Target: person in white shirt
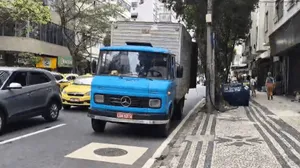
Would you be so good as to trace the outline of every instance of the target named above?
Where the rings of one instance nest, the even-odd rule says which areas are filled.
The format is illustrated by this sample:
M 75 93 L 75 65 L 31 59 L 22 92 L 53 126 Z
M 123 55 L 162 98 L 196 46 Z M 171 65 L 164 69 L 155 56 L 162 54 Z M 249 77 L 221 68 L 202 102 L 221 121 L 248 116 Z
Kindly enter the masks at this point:
M 252 93 L 252 96 L 256 97 L 256 87 L 255 89 L 256 84 L 256 80 L 253 75 L 250 80 L 250 85 Z

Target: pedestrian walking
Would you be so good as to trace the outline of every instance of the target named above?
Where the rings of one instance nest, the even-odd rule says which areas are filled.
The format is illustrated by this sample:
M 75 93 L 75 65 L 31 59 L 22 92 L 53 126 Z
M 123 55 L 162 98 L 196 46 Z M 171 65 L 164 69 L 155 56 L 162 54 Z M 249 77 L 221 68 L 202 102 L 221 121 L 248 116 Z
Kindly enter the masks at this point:
M 250 87 L 252 92 L 252 96 L 255 97 L 256 97 L 256 78 L 255 80 L 254 76 L 252 76 L 250 82 Z
M 274 79 L 271 75 L 271 72 L 268 72 L 265 84 L 267 89 L 267 92 L 268 100 L 271 100 L 269 99 L 273 100 L 273 95 L 274 83 L 275 83 Z

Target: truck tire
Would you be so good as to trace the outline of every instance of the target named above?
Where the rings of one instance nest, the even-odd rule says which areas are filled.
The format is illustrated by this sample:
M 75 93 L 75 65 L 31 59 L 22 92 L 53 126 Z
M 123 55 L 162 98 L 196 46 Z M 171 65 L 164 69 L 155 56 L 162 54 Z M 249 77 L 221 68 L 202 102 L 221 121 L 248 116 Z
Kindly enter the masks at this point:
M 185 98 L 183 98 L 183 99 L 179 101 L 176 105 L 174 110 L 175 110 L 173 117 L 174 120 L 181 120 L 183 115 L 183 111 L 184 103 Z
M 169 122 L 166 124 L 158 125 L 158 132 L 160 137 L 164 138 L 168 137 L 170 129 L 170 119 Z
M 3 132 L 6 125 L 6 119 L 4 114 L 1 110 L 0 108 L 0 134 L 1 136 Z
M 104 132 L 106 124 L 106 123 L 107 122 L 98 120 L 92 119 L 91 118 L 92 129 L 93 127 L 94 132 L 99 133 L 100 133 Z

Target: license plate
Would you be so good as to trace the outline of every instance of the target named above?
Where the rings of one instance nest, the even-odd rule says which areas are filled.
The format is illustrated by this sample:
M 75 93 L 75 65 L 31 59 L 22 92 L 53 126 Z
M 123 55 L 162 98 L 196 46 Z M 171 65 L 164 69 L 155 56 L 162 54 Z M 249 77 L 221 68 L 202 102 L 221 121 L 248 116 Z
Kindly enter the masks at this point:
M 80 100 L 76 98 L 71 98 L 70 101 L 75 102 L 79 102 Z
M 133 118 L 133 114 L 131 113 L 124 113 L 118 112 L 117 114 L 117 118 L 128 119 L 132 119 Z

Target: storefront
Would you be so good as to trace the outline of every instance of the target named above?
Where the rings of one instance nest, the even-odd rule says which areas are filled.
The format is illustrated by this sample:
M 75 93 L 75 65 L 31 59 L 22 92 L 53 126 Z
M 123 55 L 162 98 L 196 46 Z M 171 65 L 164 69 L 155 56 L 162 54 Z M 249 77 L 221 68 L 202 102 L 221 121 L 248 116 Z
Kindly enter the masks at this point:
M 275 76 L 279 74 L 282 79 L 283 87 L 283 92 L 287 94 L 292 95 L 296 91 L 300 91 L 300 73 L 296 73 L 300 71 L 300 35 L 299 31 L 300 27 L 300 11 L 273 33 L 270 36 L 271 57 L 273 55 L 273 71 Z
M 50 71 L 56 71 L 57 69 L 57 57 L 50 57 L 42 56 L 37 58 L 39 58 L 39 61 L 37 61 L 36 66 L 38 68 L 46 69 Z
M 58 66 L 57 70 L 58 72 L 63 73 L 70 73 L 72 72 L 73 64 L 72 57 L 70 56 L 60 56 L 58 57 L 57 68 Z

